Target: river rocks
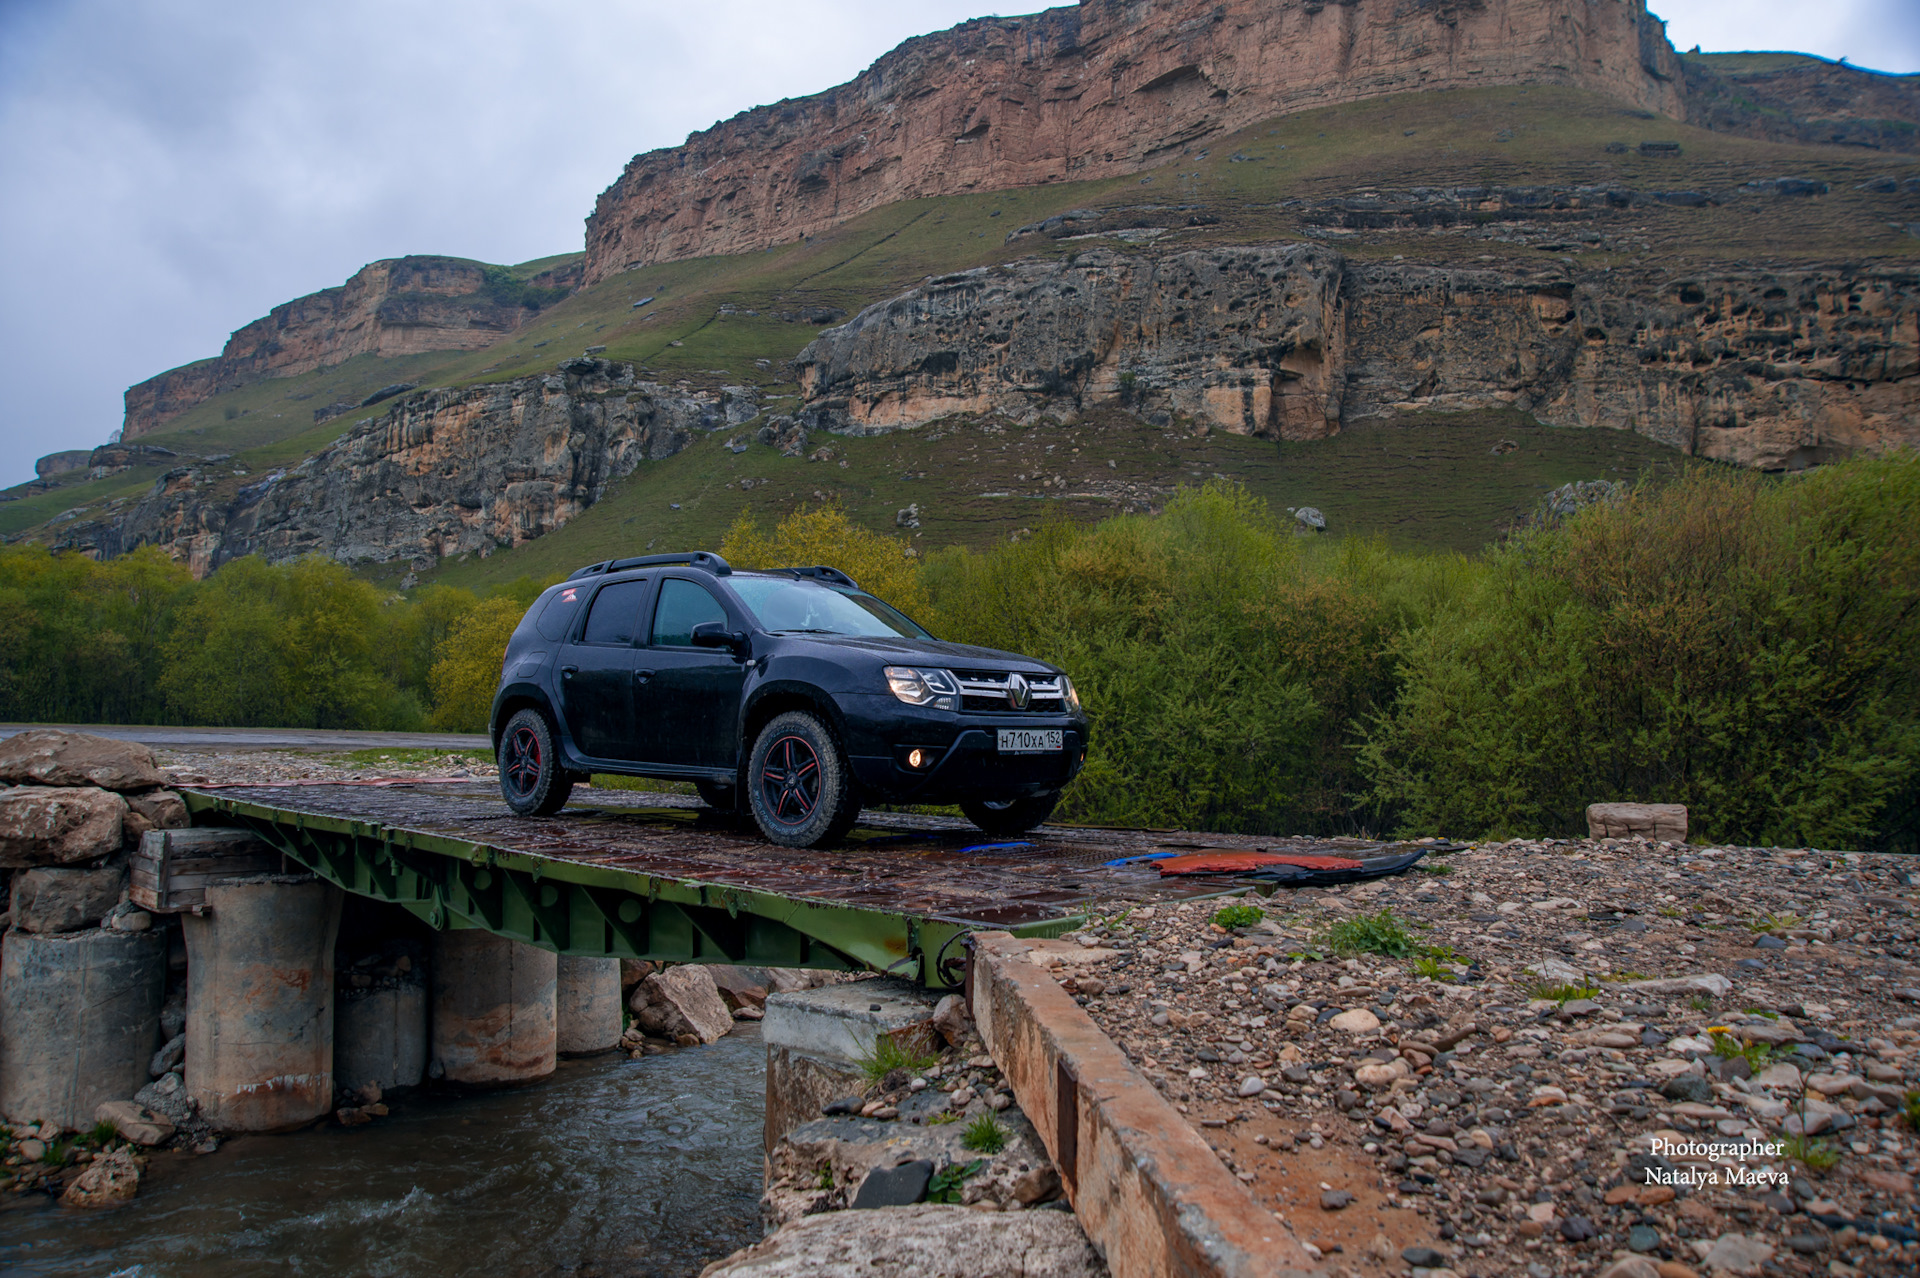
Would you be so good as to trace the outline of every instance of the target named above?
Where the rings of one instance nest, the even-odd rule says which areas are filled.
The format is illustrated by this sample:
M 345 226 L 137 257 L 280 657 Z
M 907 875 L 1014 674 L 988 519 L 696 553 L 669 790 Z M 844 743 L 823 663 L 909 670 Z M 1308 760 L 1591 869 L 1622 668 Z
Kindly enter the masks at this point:
M 1704 1253 L 1701 1258 L 1702 1267 L 1710 1272 L 1743 1275 L 1758 1274 L 1774 1254 L 1775 1248 L 1757 1237 L 1736 1233 L 1720 1235 Z
M 636 989 L 629 1002 L 637 1023 L 646 1033 L 680 1042 L 689 1038 L 696 1044 L 711 1044 L 731 1030 L 734 1021 L 708 969 L 697 965 L 682 965 L 648 976 Z
M 700 1278 L 815 1278 L 837 1274 L 910 1274 L 918 1278 L 1104 1278 L 1108 1270 L 1071 1214 L 1049 1211 L 1006 1213 L 978 1212 L 962 1206 L 922 1204 L 879 1211 L 837 1212 L 797 1219 L 760 1242 L 704 1269 Z
M 1652 841 L 1685 842 L 1688 826 L 1688 812 L 1686 806 L 1676 804 L 1596 803 L 1587 807 L 1586 814 L 1591 838 L 1624 838 L 1638 836 Z
M 61 1196 L 63 1205 L 79 1208 L 95 1208 L 109 1206 L 132 1199 L 137 1193 L 143 1169 L 138 1159 L 125 1149 L 116 1149 L 99 1157 L 69 1185 Z
M 165 1116 L 131 1101 L 104 1102 L 95 1112 L 96 1122 L 110 1123 L 121 1138 L 143 1146 L 158 1146 L 171 1139 L 176 1129 L 174 1122 Z
M 56 787 L 92 786 L 117 791 L 141 791 L 161 787 L 167 780 L 156 766 L 152 749 L 142 744 L 89 734 L 49 729 L 29 729 L 0 740 L 0 780 L 11 784 Z
M 73 931 L 96 924 L 118 905 L 128 880 L 124 858 L 115 858 L 107 864 L 91 868 L 36 867 L 14 876 L 11 889 L 14 926 L 28 932 L 49 933 Z
M 1328 1023 L 1330 1028 L 1349 1034 L 1359 1035 L 1373 1033 L 1379 1029 L 1381 1023 L 1377 1015 L 1365 1008 L 1357 1008 L 1338 1013 Z
M 96 788 L 23 786 L 0 791 L 0 868 L 71 864 L 112 855 L 121 849 L 127 802 L 118 794 Z

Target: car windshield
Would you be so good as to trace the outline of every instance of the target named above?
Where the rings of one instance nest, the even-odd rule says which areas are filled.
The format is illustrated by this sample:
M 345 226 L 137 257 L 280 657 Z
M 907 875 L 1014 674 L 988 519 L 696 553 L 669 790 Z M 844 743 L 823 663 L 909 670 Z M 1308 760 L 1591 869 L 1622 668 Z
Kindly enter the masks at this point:
M 871 595 L 802 578 L 734 576 L 728 582 L 765 631 L 779 633 L 820 633 L 862 637 L 932 638 L 929 633 L 891 606 Z

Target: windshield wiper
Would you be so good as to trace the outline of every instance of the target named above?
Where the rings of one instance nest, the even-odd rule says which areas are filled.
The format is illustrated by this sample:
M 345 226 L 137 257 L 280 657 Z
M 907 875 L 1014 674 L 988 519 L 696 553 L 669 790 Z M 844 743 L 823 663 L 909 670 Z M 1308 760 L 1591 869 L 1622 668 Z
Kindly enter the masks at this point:
M 840 634 L 844 633 L 837 630 L 818 628 L 791 628 L 773 631 L 772 633 L 779 634 Z

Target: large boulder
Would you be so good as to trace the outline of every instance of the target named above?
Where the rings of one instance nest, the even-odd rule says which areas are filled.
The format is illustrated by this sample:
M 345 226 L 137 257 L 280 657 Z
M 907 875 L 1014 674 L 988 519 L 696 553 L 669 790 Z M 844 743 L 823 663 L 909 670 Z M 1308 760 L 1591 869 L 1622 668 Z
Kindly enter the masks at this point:
M 126 1149 L 120 1147 L 98 1158 L 67 1187 L 61 1197 L 61 1202 L 69 1207 L 92 1208 L 109 1206 L 132 1199 L 136 1196 L 143 1170 L 140 1160 Z
M 700 1278 L 819 1278 L 826 1275 L 912 1274 L 919 1278 L 1104 1278 L 1109 1271 L 1073 1216 L 1057 1211 L 983 1212 L 962 1205 L 922 1205 L 818 1214 L 789 1223 L 759 1243 L 706 1267 Z
M 121 849 L 127 804 L 120 795 L 98 788 L 22 786 L 0 791 L 0 868 L 71 864 L 112 855 Z
M 712 1044 L 731 1030 L 734 1020 L 706 967 L 696 965 L 682 965 L 648 976 L 635 991 L 629 1003 L 642 1032 L 682 1043 Z
M 767 969 L 724 965 L 706 965 L 706 969 L 712 979 L 723 1002 L 731 1010 L 763 1008 L 767 996 L 769 976 Z
M 186 829 L 190 826 L 190 816 L 184 802 L 178 794 L 165 790 L 157 790 L 144 793 L 125 796 L 129 810 L 124 822 L 124 838 L 129 843 L 135 843 L 150 830 Z
M 12 883 L 13 924 L 25 931 L 44 934 L 78 930 L 100 922 L 119 902 L 127 882 L 127 868 L 122 857 L 115 862 L 96 868 L 35 867 L 16 875 Z
M 0 782 L 49 786 L 94 786 L 117 791 L 143 791 L 166 785 L 167 778 L 157 768 L 152 750 L 145 745 L 95 735 L 50 729 L 38 729 L 19 732 L 0 741 Z
M 1639 836 L 1655 842 L 1685 843 L 1688 831 L 1688 810 L 1684 805 L 1668 804 L 1610 803 L 1589 805 L 1586 812 L 1591 838 L 1624 838 Z

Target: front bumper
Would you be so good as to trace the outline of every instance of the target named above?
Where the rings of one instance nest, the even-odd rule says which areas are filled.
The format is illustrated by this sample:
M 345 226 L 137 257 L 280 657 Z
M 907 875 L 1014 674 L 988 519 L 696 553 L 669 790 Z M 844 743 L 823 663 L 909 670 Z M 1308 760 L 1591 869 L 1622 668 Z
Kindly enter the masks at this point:
M 848 759 L 854 778 L 867 793 L 891 802 L 946 804 L 967 798 L 1029 798 L 1062 790 L 1087 762 L 1087 730 L 1084 723 L 1070 722 L 961 723 L 946 747 L 908 740 L 884 754 L 855 754 Z M 1033 727 L 1060 730 L 1062 749 L 1044 754 L 1000 754 L 997 731 L 1002 727 Z M 912 745 L 939 751 L 931 768 L 911 769 L 903 760 Z

